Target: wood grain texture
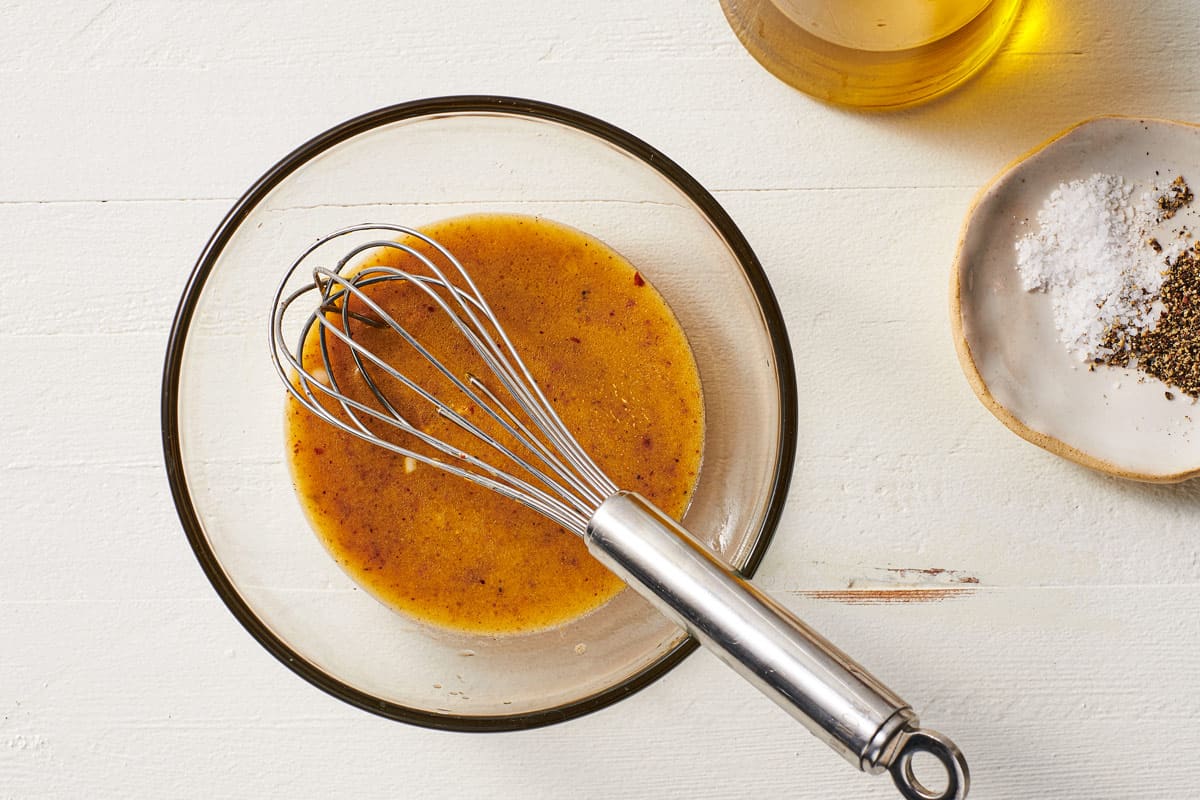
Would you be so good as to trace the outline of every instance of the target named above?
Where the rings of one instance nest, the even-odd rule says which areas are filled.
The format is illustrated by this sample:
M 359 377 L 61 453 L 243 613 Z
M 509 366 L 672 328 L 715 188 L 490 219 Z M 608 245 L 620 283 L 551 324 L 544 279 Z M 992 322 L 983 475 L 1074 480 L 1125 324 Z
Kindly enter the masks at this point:
M 758 581 L 915 704 L 926 722 L 953 735 L 969 756 L 979 799 L 1193 797 L 1200 780 L 1196 670 L 1200 665 L 1200 481 L 1173 487 L 1136 485 L 1086 472 L 1016 439 L 975 402 L 954 358 L 945 303 L 948 273 L 963 216 L 977 187 L 1009 160 L 1066 126 L 1100 112 L 1200 119 L 1192 0 L 1032 0 L 1013 40 L 992 67 L 951 97 L 898 115 L 858 115 L 821 106 L 769 77 L 737 44 L 714 1 L 573 3 L 221 2 L 50 0 L 0 3 L 0 253 L 9 267 L 0 300 L 0 332 L 12 370 L 0 397 L 0 797 L 477 797 L 894 798 L 889 781 L 859 775 L 703 653 L 632 699 L 573 723 L 518 734 L 476 736 L 417 730 L 354 710 L 303 683 L 258 647 L 212 594 L 181 534 L 163 474 L 158 426 L 160 371 L 172 312 L 199 250 L 232 201 L 279 156 L 330 125 L 380 105 L 442 93 L 489 92 L 536 97 L 599 115 L 658 146 L 715 192 L 758 252 L 779 296 L 800 367 L 800 455 L 786 514 Z

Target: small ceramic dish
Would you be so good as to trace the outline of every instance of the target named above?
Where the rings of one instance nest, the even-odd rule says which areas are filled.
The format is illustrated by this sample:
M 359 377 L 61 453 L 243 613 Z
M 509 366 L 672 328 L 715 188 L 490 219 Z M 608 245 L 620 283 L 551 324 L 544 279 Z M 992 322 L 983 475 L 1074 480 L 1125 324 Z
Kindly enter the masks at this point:
M 1089 365 L 1067 351 L 1056 329 L 1048 294 L 1024 289 L 1018 269 L 1016 242 L 1038 228 L 1037 214 L 1050 194 L 1062 184 L 1100 174 L 1118 175 L 1133 187 L 1134 196 L 1161 190 L 1177 175 L 1200 183 L 1200 127 L 1179 122 L 1121 117 L 1102 117 L 1083 122 L 1057 136 L 1009 166 L 978 194 L 965 224 L 952 277 L 951 316 L 957 351 L 968 381 L 984 405 L 1017 435 L 1051 452 L 1091 468 L 1129 479 L 1163 483 L 1178 482 L 1200 474 L 1200 406 L 1186 395 L 1134 369 Z M 1187 206 L 1171 221 L 1173 227 L 1200 233 L 1197 210 Z

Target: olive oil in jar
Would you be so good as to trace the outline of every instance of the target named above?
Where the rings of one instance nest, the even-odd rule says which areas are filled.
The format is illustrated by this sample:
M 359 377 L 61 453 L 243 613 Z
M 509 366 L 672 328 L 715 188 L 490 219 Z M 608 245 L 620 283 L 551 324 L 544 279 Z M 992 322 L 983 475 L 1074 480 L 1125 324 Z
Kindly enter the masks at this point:
M 956 86 L 984 65 L 1000 47 L 1015 21 L 1022 0 L 720 0 L 732 28 L 753 56 L 775 75 L 799 89 L 828 102 L 862 108 L 897 108 L 928 100 Z

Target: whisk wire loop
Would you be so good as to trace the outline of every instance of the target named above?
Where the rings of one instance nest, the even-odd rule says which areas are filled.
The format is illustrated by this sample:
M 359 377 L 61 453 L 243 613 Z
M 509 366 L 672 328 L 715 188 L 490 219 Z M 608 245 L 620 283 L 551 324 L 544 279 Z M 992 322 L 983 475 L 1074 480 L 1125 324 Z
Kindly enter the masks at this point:
M 524 504 L 577 534 L 582 534 L 593 511 L 617 489 L 576 442 L 546 400 L 489 305 L 459 261 L 435 240 L 410 228 L 385 224 L 352 226 L 327 235 L 304 251 L 288 270 L 276 293 L 271 329 L 272 359 L 290 394 L 308 410 L 339 429 L 421 463 L 447 471 Z M 405 282 L 423 292 L 457 329 L 529 420 L 528 424 L 473 374 L 461 379 L 372 298 L 367 288 L 389 282 Z M 527 455 L 516 452 L 355 338 L 352 322 L 392 331 L 507 434 Z M 541 487 L 423 431 L 399 411 L 377 379 L 385 375 L 433 407 L 437 414 L 480 441 L 533 478 Z M 333 268 L 314 267 L 311 282 L 283 296 L 294 275 L 323 245 L 346 234 L 381 231 L 410 237 L 404 241 L 380 240 L 358 244 L 339 259 Z M 330 349 L 330 337 L 344 345 L 377 407 L 354 397 L 339 383 Z M 382 249 L 394 249 L 416 260 L 430 275 L 378 264 L 352 270 L 357 259 Z M 303 320 L 294 350 L 286 346 L 283 322 L 294 302 L 314 292 L 321 301 Z M 380 423 L 408 435 L 453 460 L 444 460 L 392 441 L 376 433 L 371 425 Z M 304 344 L 315 333 L 324 375 L 315 375 L 303 363 Z M 453 268 L 457 282 L 435 260 L 406 242 L 415 239 L 428 245 Z
M 363 359 L 369 360 L 381 370 L 433 405 L 439 415 L 449 420 L 545 483 L 551 485 L 542 472 L 517 453 L 484 431 L 449 404 L 444 402 L 349 335 L 349 302 L 341 302 L 344 327 L 339 328 L 320 320 L 319 335 L 332 334 L 348 346 L 360 374 L 375 397 L 392 416 L 403 419 L 373 377 Z M 336 285 L 368 306 L 380 324 L 398 334 L 423 358 L 432 365 L 475 405 L 482 409 L 511 436 L 568 483 L 578 484 L 566 469 L 544 456 L 546 449 L 526 427 L 516 428 L 508 418 L 517 419 L 491 392 L 487 394 L 501 409 L 503 416 L 471 388 L 482 383 L 476 381 L 470 386 L 456 375 L 350 279 L 319 268 L 313 272 L 326 280 L 328 286 Z M 392 268 L 370 268 L 361 274 L 412 281 L 449 315 L 447 304 L 433 287 L 440 286 L 440 281 L 432 280 L 415 281 L 412 274 Z M 453 322 L 476 350 L 482 346 L 478 334 L 452 315 Z M 320 350 L 334 390 L 342 398 L 323 337 Z M 452 448 L 445 448 L 439 440 L 424 438 L 443 451 L 480 465 L 485 462 Z M 586 504 L 566 495 L 575 510 L 586 516 L 591 513 Z M 365 433 L 372 433 L 342 400 L 343 407 Z M 487 465 L 488 471 L 518 483 L 516 478 Z M 533 490 L 530 485 L 522 481 L 519 488 Z M 408 422 L 406 430 L 413 428 Z
M 336 271 L 340 272 L 356 258 L 374 249 L 395 249 L 414 257 L 433 273 L 439 283 L 450 289 L 462 312 L 463 318 L 441 303 L 443 309 L 496 375 L 505 389 L 577 472 L 599 489 L 591 494 L 595 507 L 617 489 L 574 439 L 544 395 L 481 292 L 459 260 L 437 241 L 419 232 L 399 226 L 379 225 L 382 229 L 400 230 L 434 248 L 452 267 L 469 291 L 458 290 L 438 264 L 402 241 L 388 240 L 370 242 L 358 245 L 340 259 Z M 486 328 L 479 318 L 480 313 L 490 326 Z
M 307 409 L 328 423 L 388 450 L 472 481 L 512 499 L 527 503 L 570 530 L 575 530 L 587 520 L 576 510 L 564 504 L 556 497 L 514 476 L 467 452 L 454 448 L 423 431 L 398 414 L 387 413 L 340 393 L 335 386 L 328 386 L 311 376 L 296 379 L 302 389 L 291 388 L 291 392 Z M 456 464 L 437 459 L 377 435 L 361 420 L 360 414 L 388 425 L 455 459 L 480 470 L 483 474 L 464 469 Z M 318 398 L 316 392 L 335 400 L 349 417 L 354 420 L 354 427 L 328 409 Z M 336 337 L 342 338 L 341 332 L 330 326 L 329 331 Z M 289 357 L 288 361 L 295 369 L 297 362 Z M 484 434 L 484 441 L 493 441 Z

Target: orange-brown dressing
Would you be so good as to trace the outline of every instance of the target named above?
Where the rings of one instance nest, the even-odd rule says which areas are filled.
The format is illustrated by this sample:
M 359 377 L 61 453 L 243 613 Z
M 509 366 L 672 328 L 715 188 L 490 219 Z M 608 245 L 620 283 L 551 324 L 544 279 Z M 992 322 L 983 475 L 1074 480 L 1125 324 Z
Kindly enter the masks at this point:
M 690 499 L 700 465 L 704 426 L 699 376 L 684 334 L 660 295 L 627 261 L 599 241 L 554 222 L 515 215 L 480 215 L 453 219 L 423 228 L 464 264 L 554 408 L 584 448 L 619 487 L 639 491 L 669 514 L 680 516 Z M 494 493 L 340 432 L 290 401 L 287 410 L 288 454 L 296 489 L 312 525 L 334 558 L 355 580 L 387 605 L 433 624 L 471 632 L 512 633 L 548 628 L 582 615 L 614 597 L 623 584 L 589 556 L 581 540 L 540 515 Z M 393 283 L 373 291 L 371 296 L 458 375 L 475 374 L 497 393 L 501 389 L 441 311 L 409 284 Z M 499 428 L 392 333 L 353 322 L 353 335 L 489 432 Z M 415 397 L 390 391 L 390 398 L 422 430 L 511 471 L 516 469 Z M 343 388 L 371 403 L 344 348 L 330 343 L 332 372 Z M 368 262 L 413 267 L 415 262 L 393 250 Z M 314 335 L 305 346 L 305 366 L 318 367 L 322 362 Z

